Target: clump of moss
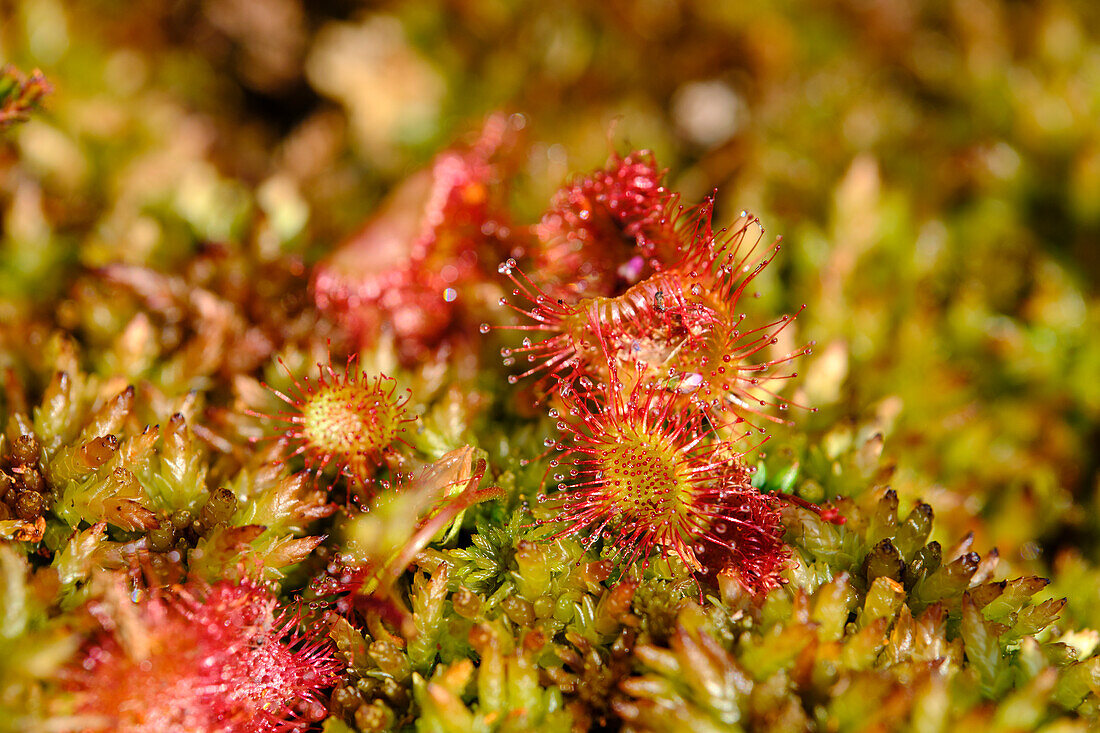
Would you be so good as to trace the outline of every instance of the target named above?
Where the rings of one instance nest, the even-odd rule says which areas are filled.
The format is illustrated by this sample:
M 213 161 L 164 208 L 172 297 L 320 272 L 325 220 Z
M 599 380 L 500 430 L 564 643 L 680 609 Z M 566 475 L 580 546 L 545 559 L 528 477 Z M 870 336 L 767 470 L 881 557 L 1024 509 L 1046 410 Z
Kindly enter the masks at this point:
M 651 153 L 614 154 L 609 164 L 565 184 L 540 216 L 512 204 L 557 183 L 524 152 L 521 117 L 495 115 L 472 145 L 442 153 L 371 215 L 359 235 L 318 236 L 340 220 L 334 205 L 312 231 L 301 212 L 332 188 L 301 194 L 287 173 L 254 188 L 190 149 L 174 150 L 151 167 L 186 169 L 162 187 L 119 170 L 117 202 L 77 197 L 72 211 L 57 190 L 88 191 L 61 176 L 44 202 L 34 170 L 50 167 L 50 130 L 27 125 L 0 162 L 20 174 L 0 187 L 15 233 L 2 252 L 13 273 L 0 284 L 0 544 L 1 730 L 128 729 L 179 724 L 241 730 L 286 726 L 329 731 L 712 730 L 787 730 L 1088 728 L 1100 713 L 1100 635 L 1083 624 L 1094 571 L 1085 559 L 1062 555 L 1055 594 L 1016 552 L 985 551 L 992 528 L 1025 506 L 1071 511 L 1049 477 L 1011 489 L 1028 502 L 990 507 L 990 524 L 974 521 L 987 497 L 968 483 L 945 490 L 897 456 L 928 449 L 907 431 L 896 441 L 897 402 L 841 407 L 848 368 L 870 375 L 903 368 L 872 349 L 885 332 L 879 289 L 841 318 L 820 298 L 817 322 L 781 302 L 772 244 L 754 216 L 734 216 L 728 231 L 715 224 L 716 199 L 683 209 Z M 331 357 L 357 367 L 293 398 L 306 465 L 273 440 L 272 398 Z M 947 328 L 963 356 L 980 361 L 984 318 L 956 302 Z M 1006 327 L 995 347 L 1030 357 L 998 378 L 1027 381 L 1045 368 L 1042 327 L 1028 348 Z M 0 124 L 33 108 L 45 86 L 7 74 L 0 86 Z M 807 333 L 865 319 L 868 329 L 835 342 L 797 383 L 793 366 L 811 353 Z M 1037 325 L 1077 311 L 1065 289 L 1024 286 Z M 854 235 L 820 271 L 829 289 L 851 281 L 864 241 Z M 964 476 L 984 475 L 966 452 L 994 441 L 969 429 L 941 455 Z M 875 168 L 860 163 L 836 201 L 839 209 L 879 191 Z M 930 328 L 922 313 L 899 321 L 896 337 L 921 342 Z M 819 414 L 788 409 L 817 397 L 828 406 Z M 887 195 L 867 208 L 881 218 L 892 212 Z M 1040 433 L 1053 418 L 1042 412 L 1026 421 Z

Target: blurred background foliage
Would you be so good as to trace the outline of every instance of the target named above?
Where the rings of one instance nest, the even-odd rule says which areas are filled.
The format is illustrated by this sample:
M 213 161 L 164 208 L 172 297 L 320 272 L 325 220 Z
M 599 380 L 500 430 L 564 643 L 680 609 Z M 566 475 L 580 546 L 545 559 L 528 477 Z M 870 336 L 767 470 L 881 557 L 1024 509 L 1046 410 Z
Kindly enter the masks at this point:
M 254 251 L 264 260 L 291 253 L 313 263 L 360 226 L 394 185 L 498 109 L 517 116 L 527 136 L 513 199 L 517 212 L 531 222 L 569 172 L 602 166 L 612 150 L 651 148 L 689 204 L 716 190 L 719 222 L 750 209 L 789 244 L 760 282 L 762 306 L 779 311 L 807 303 L 798 338 L 818 341 L 801 382 L 802 399 L 821 411 L 794 416 L 806 439 L 780 432 L 771 454 L 796 455 L 819 476 L 850 447 L 878 433 L 903 508 L 922 498 L 937 510 L 937 538 L 949 544 L 973 530 L 978 547 L 996 546 L 1011 569 L 1054 577 L 1049 596 L 1067 596 L 1070 623 L 1100 627 L 1100 205 L 1100 6 L 1088 0 L 780 0 L 764 3 L 657 0 L 592 2 L 420 0 L 371 4 L 337 0 L 0 0 L 0 60 L 44 71 L 56 89 L 42 113 L 0 143 L 0 322 L 60 325 L 90 342 L 113 340 L 121 327 L 107 311 L 83 312 L 73 304 L 74 281 L 85 268 L 120 262 L 166 269 L 187 261 L 211 241 Z M 42 334 L 31 327 L 0 332 L 0 342 Z M 822 495 L 864 490 L 839 482 L 818 488 Z

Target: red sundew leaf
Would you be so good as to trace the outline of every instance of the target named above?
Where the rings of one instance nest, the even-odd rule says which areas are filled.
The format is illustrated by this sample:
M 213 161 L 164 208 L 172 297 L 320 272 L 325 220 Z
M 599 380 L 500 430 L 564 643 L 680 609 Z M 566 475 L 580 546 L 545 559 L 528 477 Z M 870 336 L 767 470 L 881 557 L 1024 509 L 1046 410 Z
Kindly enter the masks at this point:
M 795 403 L 780 395 L 782 385 L 798 372 L 781 373 L 785 366 L 811 351 L 814 342 L 786 353 L 772 353 L 801 310 L 754 327 L 737 308 L 748 287 L 779 252 L 779 240 L 765 246 L 760 220 L 744 212 L 730 230 L 712 228 L 713 199 L 686 210 L 664 186 L 651 154 L 642 152 L 614 158 L 610 165 L 561 189 L 551 210 L 535 229 L 544 246 L 535 252 L 528 277 L 510 257 L 497 268 L 513 283 L 512 297 L 499 300 L 523 319 L 519 324 L 498 327 L 525 333 L 522 346 L 501 349 L 506 366 L 525 360 L 525 370 L 508 378 L 511 383 L 535 374 L 543 391 L 550 387 L 576 388 L 581 380 L 597 383 L 608 379 L 604 356 L 612 356 L 619 366 L 646 366 L 649 378 L 687 394 L 721 419 L 727 414 L 764 433 L 757 421 L 787 422 L 769 411 L 774 407 L 783 412 Z M 481 324 L 482 334 L 493 327 Z
M 397 394 L 397 380 L 383 375 L 370 375 L 359 370 L 357 358 L 352 356 L 347 362 L 342 375 L 329 364 L 318 364 L 319 375 L 314 381 L 307 377 L 299 380 L 291 376 L 294 388 L 291 395 L 269 388 L 278 398 L 291 407 L 292 411 L 271 415 L 250 410 L 246 414 L 283 424 L 281 437 L 289 447 L 289 455 L 303 455 L 309 472 L 317 475 L 330 465 L 340 472 L 364 482 L 371 480 L 377 467 L 405 441 L 400 437 L 416 419 L 406 408 L 411 392 Z
M 765 411 L 774 404 L 782 411 L 795 404 L 778 394 L 779 386 L 798 373 L 778 374 L 778 370 L 800 357 L 811 353 L 814 342 L 777 356 L 769 353 L 804 308 L 759 326 L 745 323 L 746 314 L 737 310 L 748 288 L 781 250 L 781 237 L 764 246 L 764 229 L 757 217 L 744 211 L 729 229 L 714 230 L 712 223 L 713 198 L 708 198 L 691 216 L 681 230 L 681 242 L 676 256 L 660 266 L 663 273 L 680 278 L 681 287 L 701 305 L 710 308 L 714 315 L 714 323 L 707 338 L 694 342 L 680 352 L 675 367 L 680 373 L 693 375 L 698 383 L 698 398 L 723 411 L 728 411 L 749 422 L 759 418 L 781 423 L 785 421 Z
M 721 439 L 701 410 L 674 393 L 639 379 L 628 393 L 614 375 L 595 401 L 569 393 L 561 399 L 565 411 L 551 410 L 563 438 L 548 470 L 558 489 L 541 500 L 554 515 L 543 521 L 561 526 L 556 536 L 583 534 L 585 547 L 601 539 L 612 546 L 624 567 L 647 558 L 656 550 L 675 553 L 692 571 L 712 577 L 731 568 L 742 573 L 744 585 L 758 591 L 772 586 L 786 555 L 778 518 L 770 500 L 757 494 L 749 482 L 749 470 L 740 462 L 744 453 L 733 442 Z
M 632 286 L 619 296 L 586 298 L 574 301 L 552 297 L 529 277 L 510 258 L 498 270 L 513 282 L 513 299 L 502 298 L 500 302 L 526 319 L 522 324 L 497 328 L 522 332 L 526 336 L 520 346 L 501 349 L 506 366 L 524 359 L 526 370 L 509 378 L 510 384 L 528 376 L 537 376 L 541 390 L 566 385 L 575 390 L 610 379 L 609 362 L 623 374 L 635 373 L 680 392 L 717 414 L 730 413 L 753 427 L 757 417 L 776 422 L 785 422 L 765 410 L 773 403 L 785 411 L 791 403 L 777 393 L 775 385 L 798 374 L 774 374 L 776 369 L 810 351 L 810 346 L 779 357 L 759 358 L 760 351 L 778 341 L 778 336 L 796 317 L 787 315 L 758 328 L 745 328 L 743 314 L 733 318 L 699 282 L 674 271 L 657 274 Z M 482 333 L 493 328 L 483 323 Z
M 515 303 L 502 299 L 502 303 L 527 319 L 526 323 L 498 328 L 545 336 L 537 341 L 527 336 L 520 347 L 502 349 L 506 365 L 521 357 L 530 366 L 520 374 L 509 377 L 510 384 L 528 376 L 539 376 L 541 387 L 566 385 L 585 392 L 590 383 L 607 381 L 610 377 L 609 356 L 616 368 L 632 366 L 638 371 L 653 366 L 660 368 L 675 359 L 678 351 L 699 349 L 717 320 L 713 310 L 687 297 L 677 276 L 656 275 L 632 286 L 619 296 L 587 298 L 571 303 L 551 297 L 522 272 L 513 259 L 500 265 L 499 271 L 513 281 Z M 492 328 L 483 324 L 482 332 Z
M 465 309 L 462 300 L 477 299 L 476 286 L 488 279 L 488 269 L 517 246 L 513 240 L 518 231 L 510 225 L 500 185 L 502 174 L 499 158 L 513 145 L 514 131 L 506 118 L 499 115 L 489 118 L 477 143 L 467 151 L 449 151 L 437 156 L 430 170 L 416 174 L 399 187 L 378 215 L 317 267 L 313 288 L 318 308 L 332 316 L 349 334 L 371 344 L 385 328 L 392 331 L 403 358 L 412 362 L 421 358 L 450 334 Z
M 86 650 L 79 665 L 70 675 L 83 714 L 99 716 L 115 731 L 189 731 L 260 732 L 301 729 L 325 716 L 322 691 L 335 683 L 338 665 L 330 642 L 323 636 L 299 631 L 297 614 L 278 609 L 276 599 L 269 591 L 246 580 L 238 585 L 223 581 L 204 588 L 191 583 L 173 592 L 158 592 L 117 611 L 127 623 L 104 630 Z M 122 635 L 118 629 L 129 629 L 129 635 Z
M 580 178 L 560 190 L 534 231 L 541 245 L 534 253 L 534 267 L 555 295 L 613 296 L 653 272 L 651 259 L 675 252 L 677 238 L 677 218 L 675 214 L 675 199 L 663 185 L 664 171 L 657 168 L 653 155 L 647 151 L 636 151 L 624 157 L 615 154 L 607 167 Z
M 783 542 L 784 528 L 774 497 L 758 493 L 745 479 L 719 499 L 720 511 L 723 517 L 712 524 L 709 531 L 696 545 L 696 555 L 704 570 L 698 576 L 711 586 L 716 586 L 720 575 L 733 577 L 748 591 L 758 594 L 779 586 L 782 582 L 780 575 L 790 555 L 789 549 Z

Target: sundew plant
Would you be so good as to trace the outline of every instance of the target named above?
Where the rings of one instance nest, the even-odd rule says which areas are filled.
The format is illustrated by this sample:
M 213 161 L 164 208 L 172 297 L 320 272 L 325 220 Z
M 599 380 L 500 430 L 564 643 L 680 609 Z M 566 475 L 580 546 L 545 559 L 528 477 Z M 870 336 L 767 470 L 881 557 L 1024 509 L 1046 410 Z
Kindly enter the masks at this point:
M 685 1 L 639 7 L 415 2 L 382 10 L 288 0 L 114 4 L 15 1 L 1 35 L 0 155 L 0 733 L 675 731 L 1089 731 L 1100 725 L 1100 526 L 1096 522 L 1100 298 L 1096 294 L 1100 181 L 1095 12 L 1082 4 L 916 3 L 909 9 L 795 2 L 770 11 Z

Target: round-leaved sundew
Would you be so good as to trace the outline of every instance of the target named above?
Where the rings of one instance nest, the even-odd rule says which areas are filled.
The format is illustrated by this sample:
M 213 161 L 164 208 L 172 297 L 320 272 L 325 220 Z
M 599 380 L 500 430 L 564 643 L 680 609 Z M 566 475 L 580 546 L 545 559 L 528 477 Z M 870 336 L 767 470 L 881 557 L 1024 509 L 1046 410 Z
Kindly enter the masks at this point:
M 533 253 L 535 267 L 553 294 L 587 297 L 615 295 L 653 272 L 652 259 L 675 253 L 678 237 L 677 199 L 663 184 L 664 174 L 649 151 L 636 151 L 624 156 L 614 154 L 606 167 L 573 180 L 558 191 L 551 206 L 534 229 L 540 244 Z
M 523 332 L 522 344 L 500 349 L 505 365 L 523 367 L 508 377 L 510 384 L 537 375 L 536 393 L 540 402 L 552 388 L 585 391 L 586 385 L 607 379 L 604 357 L 613 358 L 616 367 L 642 366 L 636 374 L 675 390 L 701 406 L 716 420 L 736 422 L 761 434 L 766 432 L 762 422 L 787 423 L 780 413 L 801 405 L 782 394 L 786 381 L 798 376 L 792 363 L 812 351 L 813 342 L 797 347 L 792 325 L 803 310 L 756 323 L 745 304 L 756 292 L 749 289 L 780 251 L 781 237 L 768 244 L 760 219 L 743 211 L 729 228 L 714 229 L 714 197 L 687 209 L 662 183 L 663 175 L 647 152 L 614 158 L 611 166 L 564 187 L 536 231 L 541 247 L 530 253 L 530 277 L 511 256 L 497 268 L 509 281 L 511 294 L 498 301 L 519 316 L 518 322 L 480 326 L 483 334 L 496 328 Z
M 714 317 L 706 337 L 687 342 L 667 364 L 682 378 L 679 389 L 719 412 L 727 412 L 763 431 L 752 422 L 759 417 L 779 424 L 787 421 L 766 411 L 773 405 L 783 412 L 791 406 L 803 407 L 779 394 L 780 385 L 786 380 L 796 377 L 798 372 L 778 373 L 784 367 L 800 357 L 811 353 L 814 342 L 778 353 L 781 333 L 788 329 L 805 307 L 756 327 L 746 322 L 747 314 L 739 309 L 748 288 L 781 250 L 781 237 L 766 245 L 764 238 L 765 231 L 758 218 L 744 211 L 729 229 L 714 230 L 712 226 L 713 198 L 709 199 L 693 213 L 692 228 L 685 227 L 685 236 L 676 261 L 662 268 L 666 275 L 679 277 L 682 287 L 699 306 L 708 308 Z
M 646 560 L 654 550 L 674 553 L 695 573 L 703 569 L 696 556 L 695 545 L 721 520 L 738 521 L 723 514 L 724 481 L 742 455 L 729 441 L 719 440 L 701 411 L 673 393 L 640 379 L 628 393 L 614 376 L 600 407 L 572 392 L 562 399 L 566 414 L 551 410 L 563 439 L 555 444 L 550 467 L 557 489 L 542 501 L 551 515 L 541 521 L 562 526 L 555 537 L 583 534 L 586 548 L 602 538 L 614 551 L 625 568 L 638 559 Z
M 280 607 L 273 591 L 248 580 L 238 584 L 222 580 L 208 587 L 193 580 L 180 587 L 128 594 L 119 586 L 112 587 L 108 600 L 99 604 L 107 622 L 86 647 L 78 662 L 66 671 L 81 713 L 99 722 L 96 729 L 133 733 L 153 731 L 221 731 L 225 733 L 270 733 L 311 729 L 327 716 L 328 690 L 336 683 L 341 668 L 334 645 L 321 628 L 305 628 L 298 610 Z
M 684 292 L 678 275 L 655 275 L 632 286 L 619 296 L 585 298 L 572 302 L 552 298 L 521 270 L 513 258 L 499 265 L 498 271 L 511 280 L 513 301 L 503 297 L 500 303 L 525 319 L 517 325 L 500 325 L 498 329 L 525 332 L 521 346 L 502 349 L 505 365 L 511 366 L 520 358 L 526 367 L 521 374 L 508 376 L 510 384 L 531 375 L 538 375 L 540 388 L 569 386 L 585 391 L 589 383 L 604 382 L 610 377 L 608 358 L 612 357 L 615 367 L 661 367 L 686 349 L 694 352 L 704 347 L 714 325 L 719 323 L 710 307 L 693 302 Z M 647 375 L 652 379 L 662 378 L 654 369 Z M 482 332 L 488 332 L 493 326 L 483 323 Z
M 401 436 L 416 419 L 407 408 L 411 392 L 398 393 L 396 379 L 382 375 L 371 375 L 359 370 L 357 359 L 351 358 L 341 374 L 329 364 L 318 364 L 319 374 L 316 380 L 291 378 L 294 389 L 289 394 L 268 386 L 273 393 L 294 410 L 273 415 L 250 411 L 252 415 L 281 422 L 285 427 L 280 436 L 293 447 L 292 456 L 303 455 L 308 471 L 319 473 L 331 466 L 350 478 L 364 482 L 370 481 L 378 467 L 405 442 Z
M 770 494 L 761 493 L 751 486 L 751 475 L 745 466 L 737 466 L 724 480 L 724 490 L 718 501 L 718 513 L 721 517 L 713 522 L 695 544 L 695 555 L 703 569 L 696 577 L 709 586 L 717 586 L 719 576 L 729 576 L 752 594 L 762 593 L 779 586 L 783 582 L 780 575 L 791 553 L 783 540 L 784 530 L 779 509 L 780 499 Z

